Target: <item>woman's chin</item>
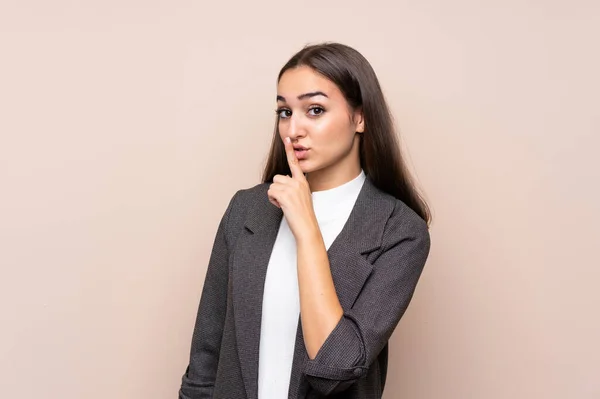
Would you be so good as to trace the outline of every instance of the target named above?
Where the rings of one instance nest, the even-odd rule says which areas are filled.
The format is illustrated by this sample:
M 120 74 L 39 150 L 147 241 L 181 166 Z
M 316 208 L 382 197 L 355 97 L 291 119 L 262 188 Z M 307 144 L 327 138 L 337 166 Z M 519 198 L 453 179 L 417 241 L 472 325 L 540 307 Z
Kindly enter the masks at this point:
M 316 170 L 315 167 L 305 160 L 299 160 L 299 165 L 302 172 L 306 174 L 312 172 Z

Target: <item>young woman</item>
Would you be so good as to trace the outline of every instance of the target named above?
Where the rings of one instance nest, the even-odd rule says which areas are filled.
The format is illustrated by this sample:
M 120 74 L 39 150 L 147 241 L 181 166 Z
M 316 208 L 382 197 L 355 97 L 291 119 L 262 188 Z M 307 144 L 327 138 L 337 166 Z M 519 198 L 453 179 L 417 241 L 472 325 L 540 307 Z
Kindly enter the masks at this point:
M 192 340 L 190 362 L 183 377 L 179 397 L 183 399 L 213 398 L 217 399 L 350 398 L 370 399 L 381 398 L 386 378 L 389 339 L 410 301 L 429 252 L 429 210 L 412 184 L 401 156 L 391 117 L 376 76 L 367 60 L 354 49 L 341 44 L 328 43 L 306 47 L 291 58 L 279 73 L 277 89 L 277 118 L 273 140 L 262 184 L 235 193 L 219 225 L 207 272 Z

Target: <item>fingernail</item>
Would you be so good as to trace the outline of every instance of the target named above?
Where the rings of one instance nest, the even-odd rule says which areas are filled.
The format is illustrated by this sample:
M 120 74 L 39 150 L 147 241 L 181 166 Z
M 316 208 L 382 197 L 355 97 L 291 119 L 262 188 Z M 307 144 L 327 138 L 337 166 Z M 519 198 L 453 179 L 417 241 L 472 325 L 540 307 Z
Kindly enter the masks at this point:
M 286 137 L 286 141 L 287 143 L 291 143 L 291 138 L 290 137 Z

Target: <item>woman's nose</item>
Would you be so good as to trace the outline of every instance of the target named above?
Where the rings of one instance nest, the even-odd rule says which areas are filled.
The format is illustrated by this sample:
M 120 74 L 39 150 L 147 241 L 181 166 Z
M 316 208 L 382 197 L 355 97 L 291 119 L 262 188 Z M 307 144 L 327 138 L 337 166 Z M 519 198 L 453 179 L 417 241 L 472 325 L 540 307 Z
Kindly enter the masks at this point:
M 305 128 L 303 125 L 301 120 L 294 115 L 290 118 L 290 122 L 288 126 L 287 135 L 293 140 L 294 140 L 299 137 L 303 137 L 305 134 Z

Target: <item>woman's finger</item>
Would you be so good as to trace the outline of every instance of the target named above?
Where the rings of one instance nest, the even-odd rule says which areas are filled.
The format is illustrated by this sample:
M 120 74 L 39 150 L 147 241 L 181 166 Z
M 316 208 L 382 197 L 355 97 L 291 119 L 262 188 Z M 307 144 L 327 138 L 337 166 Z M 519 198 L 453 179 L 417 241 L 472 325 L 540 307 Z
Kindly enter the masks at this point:
M 284 144 L 288 163 L 292 174 L 292 178 L 297 179 L 304 179 L 305 177 L 299 165 L 298 159 L 295 154 L 293 146 L 289 137 L 285 137 Z

